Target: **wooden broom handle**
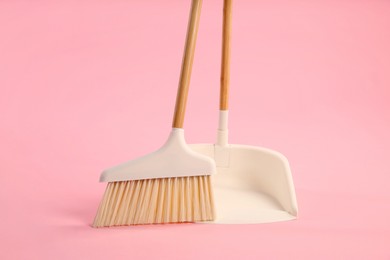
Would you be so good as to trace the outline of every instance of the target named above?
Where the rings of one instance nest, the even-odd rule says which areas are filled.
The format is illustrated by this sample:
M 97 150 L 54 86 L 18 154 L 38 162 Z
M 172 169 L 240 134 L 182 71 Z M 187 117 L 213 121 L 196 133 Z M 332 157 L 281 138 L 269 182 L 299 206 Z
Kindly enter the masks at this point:
M 175 128 L 183 128 L 184 118 L 188 93 L 191 74 L 194 55 L 197 35 L 200 17 L 202 2 L 202 0 L 192 0 L 192 3 L 188 25 L 187 32 L 185 47 L 182 63 L 181 71 L 178 90 L 177 95 L 172 127 Z
M 222 50 L 222 61 L 221 66 L 220 89 L 220 110 L 228 110 L 229 87 L 230 83 L 230 56 L 231 38 L 232 16 L 232 0 L 224 0 L 223 15 L 223 19 Z

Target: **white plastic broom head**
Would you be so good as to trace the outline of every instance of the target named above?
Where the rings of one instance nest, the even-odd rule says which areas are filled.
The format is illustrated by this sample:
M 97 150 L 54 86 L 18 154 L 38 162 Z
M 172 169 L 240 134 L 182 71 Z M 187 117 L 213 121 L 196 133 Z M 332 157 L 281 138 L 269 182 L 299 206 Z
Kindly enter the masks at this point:
M 184 130 L 180 128 L 173 128 L 166 143 L 158 150 L 152 153 L 134 160 L 132 160 L 106 170 L 101 174 L 100 181 L 105 182 L 126 181 L 135 180 L 178 177 L 211 175 L 216 173 L 216 166 L 214 160 L 208 157 L 194 151 L 186 144 L 184 136 Z

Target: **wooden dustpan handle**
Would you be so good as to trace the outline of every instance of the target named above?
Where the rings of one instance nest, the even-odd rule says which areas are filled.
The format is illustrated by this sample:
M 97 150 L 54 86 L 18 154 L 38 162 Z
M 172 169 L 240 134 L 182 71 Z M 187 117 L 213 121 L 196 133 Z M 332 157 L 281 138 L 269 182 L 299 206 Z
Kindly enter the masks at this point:
M 229 87 L 230 81 L 230 54 L 231 38 L 232 16 L 232 0 L 224 0 L 223 15 L 223 24 L 222 47 L 222 59 L 221 66 L 220 89 L 220 110 L 228 110 Z
M 182 63 L 181 71 L 178 90 L 177 95 L 172 127 L 177 128 L 182 128 L 183 126 L 189 87 L 193 61 L 198 29 L 202 4 L 202 0 L 192 0 L 192 3 L 188 25 L 187 32 L 185 47 Z

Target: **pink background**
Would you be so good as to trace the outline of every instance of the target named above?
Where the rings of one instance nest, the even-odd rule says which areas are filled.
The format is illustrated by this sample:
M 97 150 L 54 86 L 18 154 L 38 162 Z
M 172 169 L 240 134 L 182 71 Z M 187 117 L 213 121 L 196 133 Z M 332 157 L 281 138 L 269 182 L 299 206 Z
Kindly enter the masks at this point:
M 154 150 L 164 142 L 170 129 L 190 1 L 118 1 L 4 1 L 0 1 L 0 167 L 1 177 L 0 200 L 0 259 L 148 259 L 390 259 L 390 5 L 389 1 L 236 0 L 234 6 L 230 134 L 231 142 L 269 147 L 285 154 L 291 163 L 300 209 L 298 221 L 259 225 L 210 225 L 194 224 L 143 226 L 95 230 L 90 226 L 106 185 L 98 182 L 99 173 L 105 168 Z M 204 0 L 185 127 L 188 142 L 214 142 L 217 120 L 220 60 L 222 0 Z

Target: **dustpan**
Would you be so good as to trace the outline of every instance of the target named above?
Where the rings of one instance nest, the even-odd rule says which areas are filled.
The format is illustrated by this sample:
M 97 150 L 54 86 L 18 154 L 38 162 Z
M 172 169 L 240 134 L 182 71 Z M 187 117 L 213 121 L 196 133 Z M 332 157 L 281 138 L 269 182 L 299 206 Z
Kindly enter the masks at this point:
M 246 145 L 228 144 L 228 101 L 229 79 L 230 49 L 231 17 L 232 0 L 224 0 L 223 31 L 221 85 L 219 124 L 216 144 L 192 144 L 191 148 L 197 152 L 207 155 L 215 160 L 218 173 L 213 176 L 213 183 L 217 217 L 215 223 L 237 224 L 256 223 L 263 223 L 292 220 L 296 218 L 298 211 L 294 185 L 288 160 L 281 153 L 265 148 Z
M 217 219 L 213 223 L 236 224 L 264 223 L 291 220 L 296 218 L 298 212 L 294 186 L 290 169 L 287 159 L 281 154 L 275 151 L 265 148 L 245 145 L 231 144 L 222 145 L 218 143 L 216 144 L 192 144 L 191 148 L 198 152 L 215 159 L 217 167 L 217 174 L 213 176 L 213 184 Z

